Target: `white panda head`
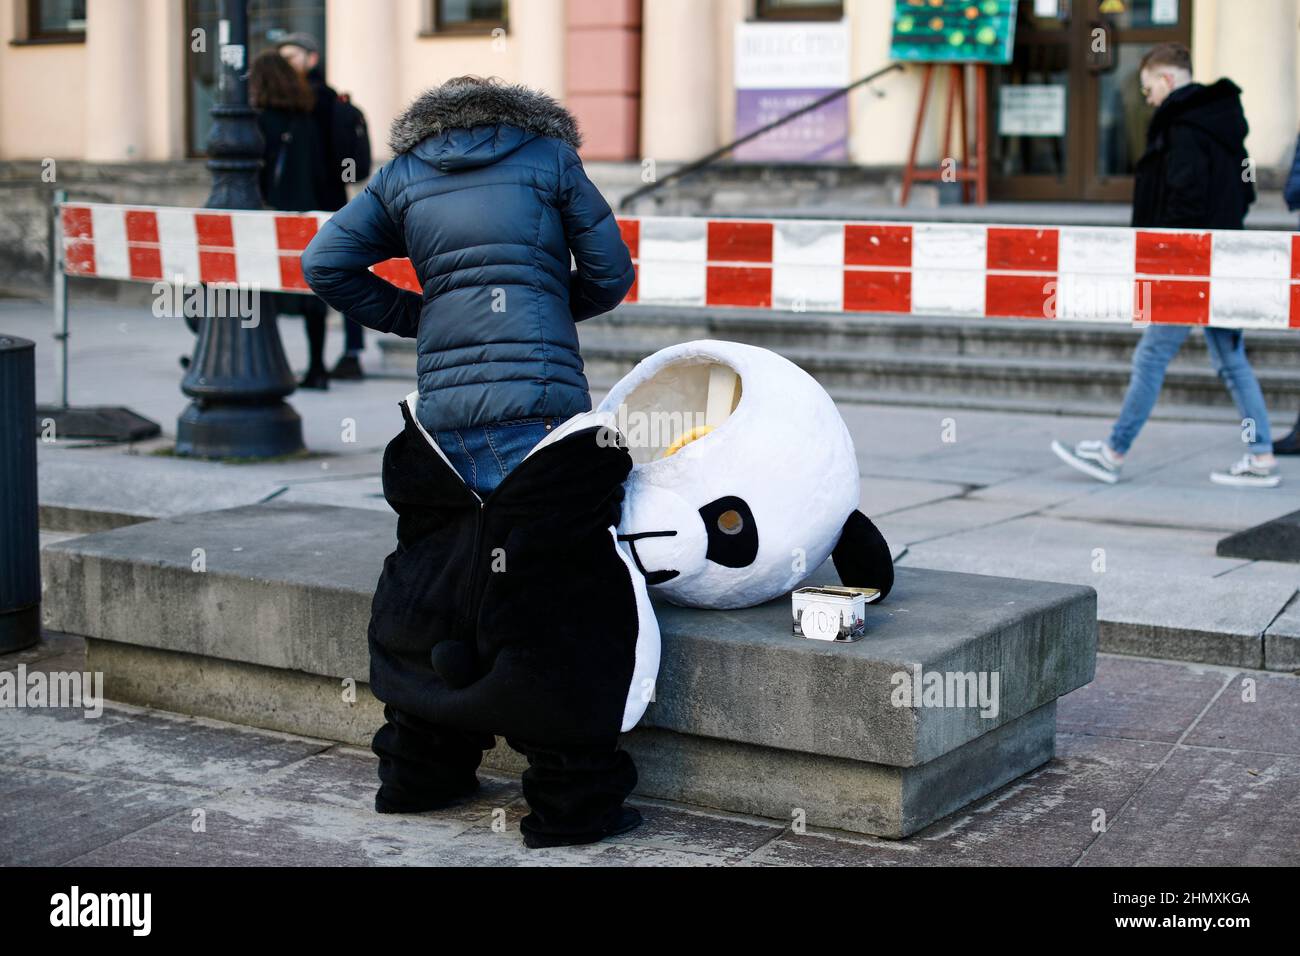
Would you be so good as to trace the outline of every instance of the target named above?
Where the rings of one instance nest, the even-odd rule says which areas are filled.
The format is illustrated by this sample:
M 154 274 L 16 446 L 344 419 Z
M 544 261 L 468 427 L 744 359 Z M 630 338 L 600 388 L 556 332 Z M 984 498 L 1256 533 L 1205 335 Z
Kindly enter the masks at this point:
M 870 521 L 858 511 L 859 473 L 852 437 L 828 394 L 811 376 L 778 354 L 752 345 L 701 339 L 672 346 L 649 356 L 613 387 L 596 411 L 613 417 L 635 463 L 627 482 L 618 537 L 655 591 L 673 603 L 694 607 L 739 608 L 761 603 L 787 593 L 831 556 L 844 584 L 879 588 L 884 595 L 893 584 L 893 567 L 888 546 Z

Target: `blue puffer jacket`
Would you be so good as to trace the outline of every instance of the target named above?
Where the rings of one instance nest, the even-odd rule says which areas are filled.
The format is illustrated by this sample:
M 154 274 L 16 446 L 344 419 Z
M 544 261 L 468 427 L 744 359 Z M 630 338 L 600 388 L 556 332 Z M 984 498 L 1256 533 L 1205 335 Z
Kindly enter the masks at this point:
M 389 140 L 395 157 L 375 174 L 365 189 L 324 225 L 302 256 L 305 281 L 327 304 L 370 328 L 416 339 L 420 423 L 430 431 L 542 416 L 565 418 L 592 408 L 574 323 L 613 309 L 631 288 L 635 272 L 611 209 L 585 173 L 575 148 L 582 144 L 574 117 L 550 96 L 518 86 L 453 81 L 423 94 L 394 122 Z M 410 256 L 424 294 L 401 291 L 368 271 L 368 266 L 390 258 Z

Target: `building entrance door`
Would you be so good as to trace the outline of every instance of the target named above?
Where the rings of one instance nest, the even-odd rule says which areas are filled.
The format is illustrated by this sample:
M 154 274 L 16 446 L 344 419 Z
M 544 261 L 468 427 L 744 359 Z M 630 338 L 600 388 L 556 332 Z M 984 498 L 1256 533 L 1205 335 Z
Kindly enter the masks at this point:
M 1007 65 L 990 67 L 989 139 L 990 193 L 994 199 L 1062 201 L 1130 201 L 1134 167 L 1142 152 L 1151 111 L 1139 90 L 1138 65 L 1147 51 L 1160 42 L 1180 42 L 1191 46 L 1191 0 L 1019 0 L 1013 60 Z

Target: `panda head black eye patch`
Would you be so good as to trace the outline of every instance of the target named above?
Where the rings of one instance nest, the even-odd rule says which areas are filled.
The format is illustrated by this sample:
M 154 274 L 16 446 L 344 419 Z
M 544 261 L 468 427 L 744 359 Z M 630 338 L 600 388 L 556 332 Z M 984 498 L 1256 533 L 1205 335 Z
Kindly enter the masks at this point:
M 698 509 L 707 534 L 706 559 L 725 567 L 740 568 L 754 563 L 758 550 L 758 534 L 756 522 L 749 506 L 743 499 L 735 496 L 723 496 Z

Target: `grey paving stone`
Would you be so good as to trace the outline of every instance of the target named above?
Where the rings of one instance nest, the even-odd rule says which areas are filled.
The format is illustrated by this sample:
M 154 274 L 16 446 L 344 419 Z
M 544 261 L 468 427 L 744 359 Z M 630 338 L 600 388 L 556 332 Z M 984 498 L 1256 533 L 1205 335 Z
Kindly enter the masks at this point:
M 435 819 L 432 815 L 382 815 L 320 804 L 313 806 L 240 794 L 211 797 L 197 807 L 203 811 L 201 832 L 195 832 L 196 818 L 192 813 L 174 815 L 75 858 L 77 866 L 111 865 L 116 866 L 369 866 L 427 862 L 438 847 L 446 845 L 466 824 Z
M 1109 828 L 1088 851 L 1081 863 L 1090 866 L 1292 866 L 1300 864 L 1300 757 L 1182 747 L 1177 750 L 1122 814 L 1111 818 Z
M 1218 533 L 1195 530 L 1144 528 L 1032 516 L 913 545 L 902 561 L 903 565 L 1084 584 L 1097 588 L 1101 650 L 1145 656 L 1175 658 L 1254 668 L 1262 667 L 1264 630 L 1296 593 L 1291 578 L 1266 575 L 1236 577 L 1236 570 L 1246 563 L 1214 556 Z M 1104 559 L 1104 572 L 1094 570 L 1099 559 Z
M 1102 488 L 1104 492 L 1074 499 L 1053 508 L 1050 513 L 1058 516 L 1135 524 L 1208 529 L 1222 533 L 1235 532 L 1300 509 L 1300 464 L 1284 458 L 1279 459 L 1283 483 L 1276 489 L 1231 488 L 1213 484 L 1209 479 L 1210 471 L 1224 469 L 1242 455 L 1240 448 L 1220 443 L 1219 450 L 1204 452 L 1179 462 L 1142 475 L 1137 479 Z M 1078 475 L 1079 481 L 1092 482 L 1086 476 Z
M 1103 654 L 1098 657 L 1096 675 L 1093 682 L 1061 698 L 1058 702 L 1058 733 L 1101 736 L 1175 743 L 1230 678 L 1230 672 L 1203 669 L 1186 665 Z
M 0 711 L 0 762 L 89 775 L 212 788 L 225 788 L 250 783 L 265 774 L 325 749 L 329 743 L 253 731 L 177 715 L 137 713 L 106 707 L 101 717 L 88 719 L 80 710 L 48 708 Z
M 714 812 L 682 805 L 633 797 L 627 802 L 643 815 L 643 824 L 631 831 L 602 842 L 626 848 L 625 858 L 632 859 L 636 850 L 703 855 L 719 862 L 735 865 L 784 832 L 785 827 L 782 821 Z M 518 833 L 519 821 L 530 812 L 526 801 L 521 797 L 505 807 L 497 826 L 504 825 L 508 833 Z M 465 833 L 466 838 L 493 830 L 493 818 L 476 820 L 474 827 Z
M 1062 734 L 1057 737 L 1057 756 L 1044 767 L 933 824 L 902 842 L 849 837 L 826 830 L 802 835 L 787 833 L 763 847 L 746 862 L 761 865 L 975 865 L 1072 865 L 1097 836 L 1092 827 L 1097 808 L 1114 813 L 1138 789 L 1170 748 L 1164 744 Z
M 920 543 L 942 540 L 949 536 L 1002 523 L 1029 514 L 1025 506 L 1012 502 L 990 502 L 966 497 L 952 498 L 878 516 L 868 513 L 891 546 L 904 545 L 911 547 Z
M 1235 676 L 1182 743 L 1247 751 L 1300 755 L 1300 681 L 1290 676 L 1275 676 L 1248 671 Z
M 84 663 L 85 647 L 85 639 L 78 636 L 47 631 L 43 633 L 41 639 L 37 644 L 22 650 L 0 655 L 0 671 L 15 671 L 19 664 L 27 664 L 27 670 L 31 671 L 37 662 L 47 662 L 51 659 L 57 658 L 60 663 L 73 664 L 79 657 Z M 43 667 L 53 666 L 45 663 Z
M 201 789 L 166 785 L 143 780 L 104 779 L 35 769 L 0 763 L 0 866 L 42 866 L 59 865 L 156 822 L 194 807 L 211 795 Z
M 245 789 L 248 795 L 311 805 L 320 804 L 378 815 L 374 808 L 374 797 L 379 786 L 377 758 L 348 748 L 333 748 L 293 765 L 285 772 Z M 430 811 L 428 815 L 438 820 L 472 823 L 491 816 L 494 810 L 508 807 L 521 798 L 519 780 L 479 770 L 480 789 L 475 796 L 443 810 Z
M 861 493 L 859 508 L 874 519 L 878 516 L 949 498 L 965 491 L 966 485 L 920 480 L 905 480 L 866 476 L 861 479 Z

